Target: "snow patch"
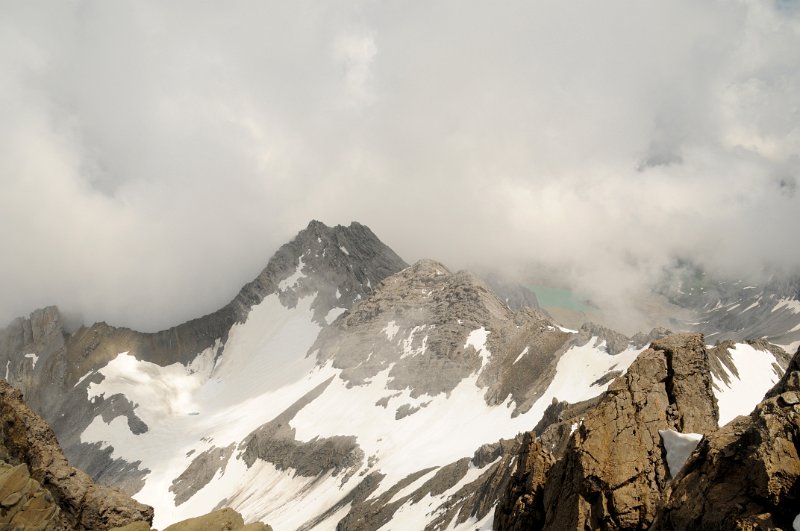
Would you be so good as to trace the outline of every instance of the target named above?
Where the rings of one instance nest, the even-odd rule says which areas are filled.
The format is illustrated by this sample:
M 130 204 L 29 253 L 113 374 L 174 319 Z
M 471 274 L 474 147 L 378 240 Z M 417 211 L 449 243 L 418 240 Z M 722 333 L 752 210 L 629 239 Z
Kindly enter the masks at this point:
M 434 511 L 437 499 L 432 497 L 427 493 L 422 499 L 415 503 L 413 500 L 409 500 L 396 511 L 388 522 L 378 529 L 388 531 L 401 531 L 420 530 L 425 529 L 430 519 L 428 515 Z
M 466 521 L 453 527 L 453 531 L 492 531 L 493 527 L 494 515 L 496 507 L 495 505 L 487 514 L 483 519 L 479 520 L 475 517 L 471 517 Z
M 529 347 L 525 347 L 525 348 L 517 357 L 512 364 L 513 365 L 517 363 L 524 355 L 528 353 L 529 349 Z
M 76 387 L 79 385 L 87 378 L 95 372 L 94 370 L 90 370 L 80 378 L 77 382 L 74 387 Z
M 399 326 L 393 320 L 388 322 L 386 326 L 382 330 L 386 336 L 389 341 L 392 341 L 395 336 L 399 330 Z
M 304 278 L 305 276 L 302 272 L 304 265 L 303 256 L 300 256 L 298 260 L 298 265 L 294 273 L 285 279 L 279 282 L 278 287 L 279 291 L 285 291 L 296 287 L 300 279 Z
M 666 457 L 668 467 L 673 478 L 676 477 L 703 436 L 702 434 L 692 433 L 681 433 L 667 428 L 667 430 L 659 430 L 667 455 Z
M 416 340 L 415 336 L 419 332 L 423 332 L 428 325 L 423 325 L 421 326 L 415 326 L 409 333 L 408 337 L 403 340 L 403 354 L 401 355 L 401 359 L 408 357 L 415 357 L 424 354 L 427 348 L 428 335 L 425 335 L 422 340 L 420 346 L 416 347 L 413 346 Z
M 760 302 L 760 299 L 755 302 L 751 304 L 740 313 L 742 313 L 746 312 L 754 308 L 759 306 Z
M 800 301 L 792 299 L 781 299 L 773 308 L 770 312 L 774 312 L 784 307 L 796 314 L 800 313 Z
M 485 329 L 485 327 L 481 327 L 481 328 L 471 331 L 464 346 L 464 350 L 471 346 L 478 353 L 481 358 L 481 371 L 488 363 L 492 353 L 486 348 L 486 343 L 488 336 L 491 332 Z
M 342 314 L 346 311 L 346 308 L 338 307 L 334 307 L 326 314 L 325 321 L 328 325 L 332 323 Z
M 748 415 L 763 398 L 765 394 L 780 378 L 773 365 L 776 361 L 775 357 L 768 351 L 758 350 L 747 344 L 736 344 L 729 352 L 739 375 L 737 377 L 722 365 L 730 380 L 730 385 L 713 375 L 713 389 L 718 402 L 719 412 L 719 425 L 723 426 L 739 415 Z
M 35 369 L 36 364 L 39 358 L 38 354 L 34 353 L 29 353 L 24 355 L 25 358 L 32 359 L 32 369 Z
M 593 398 L 606 390 L 610 382 L 597 386 L 592 384 L 612 370 L 626 371 L 643 349 L 629 348 L 616 355 L 611 355 L 598 347 L 593 346 L 597 341 L 599 337 L 592 337 L 585 345 L 572 347 L 563 354 L 556 367 L 556 375 L 544 395 L 535 404 L 543 403 L 545 407 L 550 404 L 553 398 L 564 400 L 574 403 Z
M 578 332 L 579 331 L 570 329 L 557 325 L 557 328 L 561 331 L 566 333 L 577 334 Z
M 800 340 L 783 345 L 777 345 L 779 346 L 786 352 L 791 356 L 793 356 L 797 351 L 799 347 L 800 349 Z

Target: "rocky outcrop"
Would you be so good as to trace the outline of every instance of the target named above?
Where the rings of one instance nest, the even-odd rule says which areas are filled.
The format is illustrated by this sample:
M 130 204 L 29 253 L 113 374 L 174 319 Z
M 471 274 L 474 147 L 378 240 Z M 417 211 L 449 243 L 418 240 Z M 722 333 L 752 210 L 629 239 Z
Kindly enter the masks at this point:
M 272 531 L 272 527 L 266 524 L 259 522 L 244 524 L 244 520 L 241 514 L 230 508 L 224 508 L 212 512 L 205 515 L 181 521 L 168 526 L 162 531 Z M 139 522 L 115 528 L 110 531 L 151 531 L 150 526 L 142 522 Z
M 595 337 L 596 345 L 605 342 L 607 353 L 614 354 L 618 354 L 628 348 L 631 344 L 630 339 L 622 334 L 608 328 L 592 323 L 585 323 L 580 328 L 577 335 L 573 340 L 578 344 L 585 344 Z
M 0 490 L 4 496 L 0 504 L 9 507 L 14 507 L 24 497 L 28 498 L 20 513 L 30 513 L 30 518 L 43 518 L 47 515 L 55 515 L 55 529 L 74 529 L 101 530 L 138 521 L 152 522 L 153 514 L 152 508 L 136 502 L 116 489 L 94 484 L 87 474 L 70 466 L 59 446 L 54 433 L 43 419 L 31 410 L 22 400 L 22 394 L 0 379 L 0 459 L 14 468 L 7 468 L 4 485 Z M 25 515 L 11 518 L 21 518 Z
M 440 263 L 430 260 L 422 260 L 383 281 L 372 296 L 356 305 L 335 323 L 322 331 L 312 350 L 317 350 L 320 363 L 331 360 L 334 367 L 342 369 L 341 377 L 357 386 L 389 368 L 388 392 L 411 388 L 413 397 L 448 393 L 467 377 L 478 375 L 478 385 L 487 388 L 485 399 L 491 405 L 503 403 L 510 396 L 515 405 L 515 414 L 527 411 L 546 388 L 554 374 L 559 355 L 569 347 L 570 334 L 559 329 L 543 314 L 528 307 L 515 313 L 479 279 L 466 271 L 453 273 Z M 477 347 L 467 341 L 471 334 L 480 330 L 486 342 Z M 517 359 L 523 350 L 531 354 Z
M 555 398 L 545 411 L 541 419 L 534 428 L 531 435 L 535 435 L 540 445 L 556 455 L 562 455 L 572 434 L 583 421 L 585 417 L 599 403 L 603 395 L 594 398 L 573 404 L 563 401 L 559 401 Z
M 470 519 L 482 520 L 490 513 L 501 493 L 505 492 L 513 471 L 512 465 L 520 447 L 519 438 L 482 445 L 471 458 L 466 457 L 446 465 L 420 470 L 399 481 L 377 495 L 372 495 L 383 478 L 379 473 L 373 473 L 366 477 L 354 491 L 326 513 L 302 526 L 302 530 L 309 530 L 329 516 L 347 505 L 352 506 L 347 515 L 338 522 L 337 529 L 341 531 L 357 531 L 378 529 L 390 523 L 400 508 L 426 502 L 431 519 L 425 527 L 425 531 L 445 530 L 455 525 L 462 525 Z M 467 481 L 467 473 L 479 469 L 480 474 Z M 422 481 L 416 489 L 409 490 L 410 485 Z
M 272 531 L 271 527 L 265 524 L 258 522 L 245 525 L 241 514 L 229 508 L 225 508 L 202 516 L 182 521 L 171 525 L 162 531 L 206 531 L 210 530 L 221 531 Z
M 175 505 L 178 506 L 185 502 L 211 481 L 218 472 L 224 473 L 227 463 L 234 451 L 236 445 L 232 444 L 227 447 L 223 448 L 213 446 L 196 457 L 187 469 L 175 479 L 169 489 L 175 496 Z
M 538 528 L 546 519 L 546 511 L 544 505 L 544 489 L 548 473 L 555 460 L 550 451 L 542 447 L 537 440 L 535 434 L 528 432 L 523 435 L 523 439 L 520 447 L 515 471 L 509 482 L 505 492 L 499 503 L 495 513 L 494 528 L 515 531 L 521 531 Z
M 795 355 L 783 377 L 749 416 L 738 417 L 717 431 L 706 435 L 682 470 L 670 485 L 665 496 L 667 500 L 658 514 L 653 530 L 711 529 L 751 530 L 760 529 L 791 529 L 793 521 L 800 513 L 800 351 Z
M 354 436 L 338 436 L 319 438 L 306 442 L 296 440 L 295 429 L 291 427 L 290 422 L 301 409 L 320 395 L 330 383 L 330 378 L 312 390 L 274 419 L 258 428 L 246 437 L 238 447 L 244 461 L 250 468 L 258 459 L 272 463 L 279 470 L 293 469 L 299 476 L 314 477 L 331 470 L 334 475 L 345 471 L 343 482 L 359 468 L 365 458 L 363 450 L 359 447 Z
M 49 491 L 43 488 L 39 482 L 30 477 L 27 465 L 21 464 L 14 466 L 0 461 L 0 529 L 35 529 L 52 531 L 60 528 L 60 510 Z
M 658 430 L 669 429 L 684 432 L 708 433 L 716 429 L 718 416 L 712 388 L 707 355 L 701 334 L 677 334 L 655 341 L 631 366 L 626 374 L 618 378 L 610 385 L 606 394 L 573 430 L 561 455 L 555 455 L 551 466 L 548 451 L 530 436 L 518 461 L 512 486 L 498 505 L 495 515 L 495 529 L 522 529 L 528 527 L 540 529 L 646 529 L 653 522 L 662 493 L 670 478 L 664 455 L 665 451 Z

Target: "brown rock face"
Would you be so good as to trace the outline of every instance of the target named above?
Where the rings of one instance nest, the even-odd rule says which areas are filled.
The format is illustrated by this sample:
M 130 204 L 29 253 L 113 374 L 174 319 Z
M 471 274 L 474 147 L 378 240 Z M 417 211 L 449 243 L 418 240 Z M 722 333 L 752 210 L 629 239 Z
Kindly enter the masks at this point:
M 794 357 L 782 379 L 748 417 L 740 417 L 704 438 L 679 475 L 675 478 L 666 494 L 667 502 L 659 512 L 654 529 L 659 530 L 703 529 L 716 530 L 792 529 L 792 522 L 800 511 L 800 350 Z
M 100 530 L 125 525 L 137 521 L 152 522 L 153 508 L 136 502 L 116 489 L 94 484 L 87 474 L 70 466 L 60 448 L 53 432 L 44 420 L 32 411 L 22 400 L 22 394 L 0 379 L 0 456 L 5 463 L 24 466 L 24 470 L 17 465 L 13 470 L 13 480 L 6 478 L 5 486 L 0 488 L 5 497 L 0 504 L 7 503 L 12 506 L 19 502 L 13 494 L 18 493 L 31 499 L 23 509 L 28 518 L 49 522 L 53 529 L 90 530 Z M 44 487 L 46 492 L 41 492 L 31 481 Z M 56 515 L 54 523 L 46 519 L 52 514 Z M 15 488 L 25 483 L 25 489 Z M 29 469 L 30 478 L 25 477 Z
M 539 444 L 536 438 L 532 433 L 528 432 L 523 435 L 517 468 L 508 485 L 505 497 L 498 506 L 495 513 L 494 528 L 518 531 L 533 529 L 544 521 L 546 513 L 544 506 L 544 487 L 546 479 L 546 475 L 554 461 L 550 452 Z
M 30 477 L 27 466 L 23 464 L 14 466 L 0 461 L 0 529 L 37 529 L 50 531 L 59 529 L 59 509 L 49 492 L 41 486 L 39 482 Z
M 712 388 L 707 356 L 701 334 L 677 334 L 653 342 L 650 348 L 641 354 L 625 374 L 614 381 L 603 398 L 572 433 L 562 455 L 557 455 L 552 467 L 546 451 L 532 438 L 518 460 L 516 477 L 506 495 L 499 503 L 495 515 L 495 529 L 647 529 L 653 521 L 669 476 L 664 456 L 664 448 L 658 430 L 669 429 L 706 433 L 716 430 L 718 414 Z
M 241 514 L 230 508 L 224 508 L 205 515 L 181 521 L 167 527 L 162 531 L 272 531 L 272 527 L 260 522 L 245 524 Z M 123 526 L 114 528 L 110 531 L 151 531 L 150 526 L 144 522 L 137 522 Z
M 272 531 L 271 527 L 262 523 L 256 523 L 245 525 L 242 516 L 237 512 L 229 508 L 225 508 L 206 515 L 182 521 L 171 525 L 164 529 L 164 531 L 207 531 L 211 530 L 218 531 Z

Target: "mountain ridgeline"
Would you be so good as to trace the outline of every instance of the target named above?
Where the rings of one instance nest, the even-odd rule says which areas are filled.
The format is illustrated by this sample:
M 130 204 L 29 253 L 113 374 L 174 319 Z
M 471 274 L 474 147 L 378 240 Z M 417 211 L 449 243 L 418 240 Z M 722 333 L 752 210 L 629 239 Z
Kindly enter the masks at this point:
M 27 471 L 33 482 L 21 496 L 48 502 L 54 509 L 24 517 L 55 525 L 102 529 L 131 524 L 129 531 L 173 524 L 255 529 L 327 529 L 354 530 L 391 529 L 790 529 L 800 509 L 799 419 L 800 361 L 760 336 L 793 340 L 797 298 L 760 295 L 770 333 L 747 337 L 724 328 L 725 319 L 705 318 L 703 332 L 729 338 L 712 347 L 702 335 L 658 329 L 630 337 L 589 322 L 576 331 L 563 328 L 539 308 L 530 291 L 427 260 L 408 265 L 363 225 L 329 227 L 315 221 L 278 250 L 261 273 L 220 310 L 162 332 L 144 333 L 99 323 L 68 332 L 56 307 L 40 309 L 0 330 L 0 363 L 5 363 L 5 380 L 21 392 L 0 389 L 0 409 L 29 407 L 53 428 L 49 446 L 63 448 L 60 464 L 91 489 L 108 489 L 126 520 L 95 518 L 88 524 L 62 523 L 110 509 L 83 509 L 84 497 L 71 503 L 26 452 L 29 439 L 13 436 L 15 450 L 2 456 L 8 470 Z M 15 513 L 0 511 L 0 522 L 11 522 Z

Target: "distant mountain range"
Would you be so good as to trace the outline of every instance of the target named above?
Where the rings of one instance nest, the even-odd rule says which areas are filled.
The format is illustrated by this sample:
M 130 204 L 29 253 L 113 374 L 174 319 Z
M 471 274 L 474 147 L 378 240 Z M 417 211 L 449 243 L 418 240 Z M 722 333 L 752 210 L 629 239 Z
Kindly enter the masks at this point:
M 278 250 L 261 273 L 220 310 L 162 332 L 144 333 L 99 323 L 68 332 L 57 307 L 37 310 L 0 331 L 0 363 L 5 364 L 5 381 L 23 392 L 27 404 L 50 424 L 70 464 L 87 472 L 94 482 L 113 486 L 154 508 L 157 528 L 229 506 L 249 522 L 264 521 L 276 529 L 585 529 L 790 528 L 800 505 L 799 358 L 790 359 L 800 342 L 800 289 L 792 282 L 754 287 L 675 279 L 662 287 L 663 296 L 699 317 L 672 331 L 662 328 L 629 336 L 589 322 L 573 330 L 560 325 L 530 290 L 426 260 L 408 265 L 363 225 L 329 227 L 315 220 Z M 727 473 L 744 480 L 757 469 L 761 475 L 738 492 Z M 698 507 L 697 496 L 714 501 L 714 507 Z M 715 478 L 722 495 L 705 478 Z

